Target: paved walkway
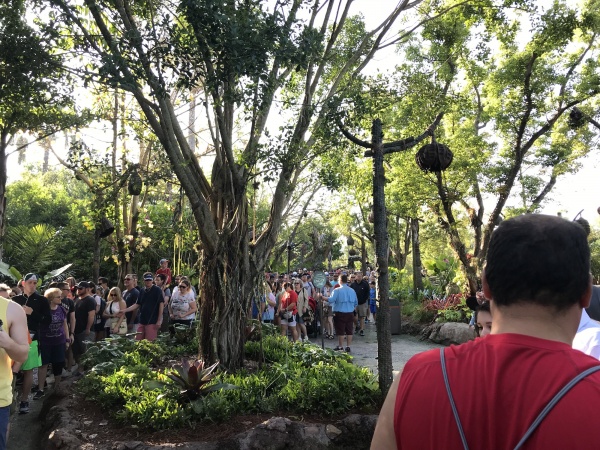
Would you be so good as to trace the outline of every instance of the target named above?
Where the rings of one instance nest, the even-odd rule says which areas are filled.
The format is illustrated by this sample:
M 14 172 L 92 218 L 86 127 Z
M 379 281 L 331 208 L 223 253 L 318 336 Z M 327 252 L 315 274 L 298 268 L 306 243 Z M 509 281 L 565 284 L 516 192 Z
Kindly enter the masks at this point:
M 370 368 L 376 373 L 378 362 L 377 357 L 378 351 L 376 325 L 368 322 L 365 326 L 365 336 L 354 335 L 351 347 L 351 353 L 354 357 L 355 364 Z M 408 360 L 415 354 L 428 350 L 441 347 L 441 345 L 435 344 L 428 341 L 422 341 L 417 337 L 406 335 L 392 335 L 392 352 L 393 370 L 396 371 L 400 370 Z M 336 336 L 333 340 L 325 339 L 324 344 L 326 348 L 335 348 L 338 344 L 338 340 Z M 321 336 L 315 339 L 310 340 L 321 347 Z

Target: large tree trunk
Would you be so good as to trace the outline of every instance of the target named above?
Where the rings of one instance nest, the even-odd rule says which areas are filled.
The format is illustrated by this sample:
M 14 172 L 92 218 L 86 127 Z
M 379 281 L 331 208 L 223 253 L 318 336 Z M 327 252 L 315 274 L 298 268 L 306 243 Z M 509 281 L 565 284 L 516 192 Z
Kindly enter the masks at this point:
M 200 297 L 199 354 L 206 360 L 212 362 L 220 361 L 224 366 L 231 369 L 243 367 L 245 332 L 255 286 L 258 281 L 258 271 L 255 265 L 250 266 L 249 232 L 247 221 L 240 219 L 232 230 L 224 230 L 213 254 L 203 251 L 200 255 Z
M 0 261 L 2 261 L 3 255 L 3 249 L 5 230 L 6 193 L 7 169 L 6 159 L 7 160 L 6 150 L 8 146 L 8 134 L 3 131 L 0 135 Z

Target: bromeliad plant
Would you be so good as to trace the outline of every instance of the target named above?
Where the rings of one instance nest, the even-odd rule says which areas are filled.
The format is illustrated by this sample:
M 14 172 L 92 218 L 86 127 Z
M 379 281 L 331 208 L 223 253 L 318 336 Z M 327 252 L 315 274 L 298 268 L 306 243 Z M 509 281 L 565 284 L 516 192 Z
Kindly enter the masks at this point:
M 212 392 L 225 389 L 236 389 L 239 387 L 229 384 L 210 384 L 217 374 L 213 373 L 219 364 L 219 361 L 210 366 L 206 367 L 204 360 L 196 360 L 192 362 L 187 359 L 183 359 L 182 364 L 174 365 L 171 371 L 165 374 L 173 383 L 166 383 L 156 380 L 147 381 L 144 385 L 147 389 L 158 389 L 171 386 L 176 386 L 179 390 L 179 401 L 181 404 L 186 403 L 192 403 L 204 396 Z

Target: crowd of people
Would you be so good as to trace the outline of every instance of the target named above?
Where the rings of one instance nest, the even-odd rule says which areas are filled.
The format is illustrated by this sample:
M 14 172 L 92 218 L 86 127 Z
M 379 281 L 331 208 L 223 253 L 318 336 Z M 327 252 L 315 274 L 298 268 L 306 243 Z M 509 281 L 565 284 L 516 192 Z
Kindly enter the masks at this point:
M 168 261 L 160 260 L 160 267 L 155 273 L 147 272 L 142 275 L 142 286 L 138 287 L 138 278 L 136 274 L 127 274 L 124 278 L 124 289 L 111 285 L 106 277 L 99 277 L 96 283 L 89 281 L 77 281 L 71 277 L 61 281 L 53 281 L 41 288 L 37 274 L 29 273 L 12 286 L 0 283 L 0 450 L 5 448 L 11 406 L 16 403 L 19 414 L 27 414 L 30 410 L 30 400 L 37 400 L 45 396 L 48 383 L 48 370 L 52 369 L 50 380 L 59 389 L 62 377 L 82 376 L 80 361 L 88 341 L 99 341 L 114 335 L 120 335 L 141 340 L 154 340 L 160 330 L 165 331 L 172 325 L 192 326 L 197 311 L 196 292 L 187 277 L 178 275 L 172 279 Z M 37 371 L 37 383 L 34 387 L 34 371 Z
M 334 272 L 325 272 L 325 285 L 319 288 L 314 285 L 312 278 L 313 272 L 305 269 L 288 274 L 266 273 L 266 279 L 268 293 L 260 299 L 260 312 L 258 306 L 253 313 L 255 318 L 260 314 L 263 322 L 277 324 L 283 337 L 290 335 L 293 341 L 309 341 L 309 328 L 323 333 L 326 338 L 333 339 L 338 338 L 338 345 L 334 350 L 350 352 L 354 332 L 361 336 L 365 336 L 365 323 L 371 321 L 375 323 L 377 311 L 374 272 L 367 270 L 364 277 L 362 271 L 346 270 L 340 269 Z

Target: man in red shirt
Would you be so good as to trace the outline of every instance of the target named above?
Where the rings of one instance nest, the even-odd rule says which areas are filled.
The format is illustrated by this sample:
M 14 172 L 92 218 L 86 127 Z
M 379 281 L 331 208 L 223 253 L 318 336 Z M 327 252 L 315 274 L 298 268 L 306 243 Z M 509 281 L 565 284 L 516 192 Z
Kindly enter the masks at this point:
M 578 224 L 557 217 L 530 214 L 503 221 L 491 236 L 485 269 L 482 275 L 483 291 L 490 304 L 493 319 L 491 334 L 459 346 L 425 352 L 412 358 L 392 385 L 381 412 L 372 443 L 371 449 L 440 449 L 486 448 L 513 449 L 522 441 L 524 449 L 572 448 L 583 449 L 597 448 L 600 437 L 597 414 L 600 403 L 600 371 L 585 374 L 557 403 L 550 402 L 563 387 L 587 370 L 597 370 L 598 360 L 571 348 L 583 309 L 589 305 L 591 292 L 590 253 L 585 232 Z M 547 405 L 551 408 L 531 433 L 527 432 Z

